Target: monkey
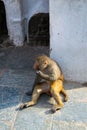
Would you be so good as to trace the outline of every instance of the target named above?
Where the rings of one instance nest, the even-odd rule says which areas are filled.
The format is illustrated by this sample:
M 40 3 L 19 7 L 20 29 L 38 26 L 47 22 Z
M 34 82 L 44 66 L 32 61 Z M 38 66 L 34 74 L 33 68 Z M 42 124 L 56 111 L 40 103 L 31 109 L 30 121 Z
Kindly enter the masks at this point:
M 56 110 L 61 109 L 64 105 L 64 104 L 60 96 L 60 92 L 61 93 L 63 94 L 65 98 L 64 99 L 66 102 L 68 99 L 68 97 L 63 85 L 64 77 L 61 69 L 57 62 L 48 57 L 49 56 L 43 55 L 41 55 L 37 57 L 33 66 L 34 70 L 36 70 L 36 79 L 35 79 L 33 91 L 32 96 L 32 100 L 28 102 L 21 105 L 20 108 L 21 109 L 29 107 L 35 105 L 37 103 L 38 99 L 42 93 L 45 93 L 53 97 L 56 102 L 54 106 L 53 104 L 52 112 L 56 112 Z
M 51 80 L 52 81 L 53 79 L 53 81 L 57 79 L 58 78 L 59 80 L 59 78 L 63 80 L 64 80 L 64 75 L 63 77 L 62 71 L 58 63 L 55 61 L 51 59 L 45 55 L 40 55 L 42 56 L 38 56 L 35 61 L 33 67 L 35 71 L 36 69 L 36 74 L 37 72 L 35 79 L 31 93 L 30 91 L 25 94 L 30 95 L 31 95 L 34 89 L 34 86 L 38 83 L 44 80 L 46 81 L 46 79 Z M 46 77 L 47 75 L 43 74 L 45 75 L 40 75 L 42 74 L 41 71 L 43 71 L 44 69 L 44 72 L 48 74 L 48 78 Z M 47 66 L 47 70 L 46 67 L 45 66 Z M 49 69 L 50 71 L 51 72 L 48 71 Z M 48 66 L 49 63 L 49 68 Z M 45 72 L 46 71 L 48 72 Z

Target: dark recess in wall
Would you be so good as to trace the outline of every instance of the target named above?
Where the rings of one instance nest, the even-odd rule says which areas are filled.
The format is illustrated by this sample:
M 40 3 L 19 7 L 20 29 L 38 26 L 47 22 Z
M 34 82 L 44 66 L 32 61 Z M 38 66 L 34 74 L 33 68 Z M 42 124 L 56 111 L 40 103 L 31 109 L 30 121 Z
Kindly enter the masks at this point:
M 4 42 L 8 37 L 7 23 L 6 20 L 6 14 L 5 9 L 4 2 L 3 2 L 0 0 L 0 44 L 3 44 L 3 40 Z M 0 47 L 1 47 L 1 46 L 0 45 Z
M 29 36 L 29 45 L 34 46 L 49 46 L 49 13 L 37 13 L 39 14 L 34 14 L 36 15 L 32 16 L 29 22 L 29 30 L 28 28 Z

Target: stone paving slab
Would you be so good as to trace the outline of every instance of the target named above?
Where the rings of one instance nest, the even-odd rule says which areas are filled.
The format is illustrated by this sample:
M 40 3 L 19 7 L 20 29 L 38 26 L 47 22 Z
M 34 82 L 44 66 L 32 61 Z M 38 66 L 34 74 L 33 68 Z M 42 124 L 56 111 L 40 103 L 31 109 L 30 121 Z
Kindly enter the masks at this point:
M 41 108 L 39 107 L 38 109 L 36 105 L 35 107 L 24 110 L 18 113 L 17 119 L 14 126 L 15 129 L 18 130 L 24 129 L 29 130 L 40 130 L 49 129 L 51 125 L 52 119 L 52 115 L 48 114 L 49 115 L 45 114 L 45 110 L 46 112 L 48 109 L 48 107 L 47 109 L 45 105 L 45 108 Z
M 12 103 L 8 102 L 10 103 L 6 103 L 0 104 L 0 130 L 11 130 L 12 127 L 14 123 L 17 113 L 17 111 L 15 111 L 17 106 L 18 106 L 18 102 L 13 103 L 15 102 Z
M 21 111 L 20 110 L 17 116 L 17 119 L 15 123 L 14 128 L 17 130 L 25 129 L 28 130 L 40 130 L 49 129 L 51 127 L 52 121 L 52 114 L 49 113 L 49 109 L 50 110 L 52 106 L 48 103 L 49 99 L 49 96 L 48 96 L 44 94 L 44 95 L 41 96 L 38 102 L 38 104 L 32 107 L 25 109 Z M 28 101 L 31 99 L 31 96 L 27 96 L 25 95 L 23 99 L 23 102 Z
M 53 121 L 54 123 L 53 122 L 52 130 L 87 130 L 87 125 L 79 123 L 74 122 L 70 122 L 58 121 Z
M 1 121 L 0 122 L 0 130 L 11 130 L 11 124 L 7 122 Z
M 69 95 L 69 97 L 73 97 L 68 99 L 70 100 L 66 103 L 65 104 L 64 108 L 63 108 L 55 113 L 55 114 L 50 113 L 50 110 L 52 106 L 48 104 L 49 97 L 45 95 L 43 95 L 40 99 L 38 104 L 32 107 L 26 109 L 22 111 L 19 111 L 16 122 L 15 123 L 14 128 L 17 130 L 21 130 L 22 128 L 28 130 L 26 129 L 33 130 L 33 129 L 38 130 L 44 129 L 51 130 L 58 130 L 56 129 L 63 130 L 73 130 L 75 127 L 75 130 L 79 130 L 78 129 L 82 130 L 86 130 L 87 128 L 87 102 L 84 102 L 84 100 L 86 97 L 87 89 L 86 87 L 82 88 L 73 88 L 73 84 L 75 86 L 75 83 L 69 83 L 69 85 L 71 85 L 72 87 L 72 89 L 68 89 L 67 91 Z M 30 100 L 30 96 L 29 98 L 25 95 L 23 99 L 23 102 Z M 73 94 L 78 95 L 77 98 L 75 95 L 75 99 L 74 100 Z M 66 81 L 65 85 L 65 87 L 68 83 Z M 76 84 L 77 85 L 81 87 L 81 85 L 80 84 Z M 84 96 L 83 97 L 83 92 L 84 94 Z M 71 87 L 70 86 L 66 86 L 69 87 Z M 79 98 L 80 96 L 81 100 Z M 70 95 L 69 93 L 70 91 Z M 21 123 L 22 121 L 22 125 Z M 47 124 L 48 122 L 48 126 Z M 44 127 L 43 125 L 44 123 Z M 18 125 L 19 124 L 21 125 Z
M 31 87 L 34 81 L 35 75 L 35 73 L 32 68 L 29 72 L 29 70 L 25 71 L 27 70 L 16 70 L 12 69 L 14 70 L 10 69 L 7 69 L 3 74 L 3 75 L 0 79 L 0 83 L 1 85 L 12 86 L 17 85 L 15 86 L 20 86 L 26 88 L 24 87 L 29 87 L 30 86 Z
M 8 48 L 10 49 L 0 49 L 0 67 L 1 69 L 5 68 L 7 63 L 8 55 L 11 54 L 12 48 Z
M 71 121 L 78 122 L 82 123 L 80 122 L 87 123 L 87 104 L 85 103 L 77 103 L 79 102 L 76 103 L 72 102 L 68 102 L 68 104 L 67 102 L 62 110 L 61 108 L 61 112 L 60 110 L 59 114 L 55 114 L 54 118 L 53 119 L 57 121 L 62 121 L 73 122 Z
M 19 86 L 17 89 L 17 86 L 11 87 L 4 86 L 0 86 L 0 93 L 3 93 L 5 97 L 5 101 L 4 99 L 2 104 L 1 102 L 0 109 L 0 124 L 1 130 L 35 130 L 44 130 L 42 129 L 51 130 L 70 130 L 68 129 L 74 130 L 72 129 L 79 130 L 86 130 L 87 128 L 87 104 L 86 99 L 87 87 L 81 88 L 81 84 L 79 89 L 79 87 L 76 88 L 74 87 L 75 83 L 70 83 L 66 82 L 65 85 L 66 88 L 67 86 L 67 90 L 69 97 L 69 101 L 65 103 L 65 107 L 58 111 L 54 114 L 51 113 L 50 110 L 52 106 L 48 103 L 49 99 L 49 96 L 43 95 L 41 96 L 39 102 L 38 100 L 38 104 L 32 107 L 25 109 L 21 111 L 17 110 L 18 106 L 22 103 L 20 102 L 25 102 L 31 99 L 31 96 L 29 96 L 23 95 L 25 94 L 19 91 L 23 91 L 21 87 L 19 90 Z M 72 89 L 70 89 L 68 85 L 71 85 L 72 87 Z M 77 85 L 79 86 L 79 84 L 76 84 L 77 87 Z M 12 96 L 13 94 L 13 98 Z
M 49 48 L 47 47 L 22 47 L 24 48 L 20 47 L 16 47 L 18 48 L 12 48 L 10 52 L 9 54 L 8 52 L 8 58 L 6 64 L 6 66 L 11 68 L 12 69 L 30 69 L 28 70 L 32 69 L 32 66 L 34 61 L 36 57 L 37 56 L 41 54 L 47 54 L 48 56 L 49 52 Z
M 1 99 L 0 97 L 0 103 L 10 103 L 19 102 L 20 96 L 21 88 L 13 87 L 4 86 L 0 86 L 0 95 Z

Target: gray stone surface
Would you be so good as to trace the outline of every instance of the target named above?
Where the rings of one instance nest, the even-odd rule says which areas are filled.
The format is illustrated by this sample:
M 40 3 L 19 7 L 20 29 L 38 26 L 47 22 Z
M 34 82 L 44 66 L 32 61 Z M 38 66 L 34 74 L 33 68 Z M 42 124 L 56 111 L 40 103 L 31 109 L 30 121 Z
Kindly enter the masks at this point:
M 69 98 L 68 102 L 64 103 L 64 107 L 60 110 L 53 114 L 51 112 L 52 104 L 49 104 L 50 97 L 46 95 L 45 94 L 41 96 L 38 102 L 35 106 L 25 109 L 21 111 L 18 109 L 19 105 L 23 102 L 29 101 L 31 98 L 31 96 L 27 96 L 26 97 L 25 92 L 32 89 L 33 82 L 35 77 L 35 73 L 32 67 L 35 57 L 36 56 L 43 53 L 48 54 L 48 48 L 42 47 L 41 49 L 40 47 L 34 48 L 33 47 L 15 48 L 11 47 L 13 48 L 4 49 L 0 50 L 0 52 L 4 54 L 5 55 L 0 55 L 0 130 L 87 130 L 87 87 L 85 83 L 84 87 L 82 84 L 70 82 L 68 81 L 65 82 L 64 85 L 68 94 Z

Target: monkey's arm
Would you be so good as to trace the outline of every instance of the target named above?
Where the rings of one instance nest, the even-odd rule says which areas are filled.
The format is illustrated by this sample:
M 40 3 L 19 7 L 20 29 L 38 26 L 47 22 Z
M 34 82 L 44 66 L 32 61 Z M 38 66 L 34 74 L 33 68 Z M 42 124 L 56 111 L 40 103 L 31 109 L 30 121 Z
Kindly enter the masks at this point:
M 41 76 L 40 77 L 37 73 L 36 75 L 33 86 L 34 86 L 39 83 L 40 83 L 42 79 Z
M 41 83 L 39 82 L 43 79 L 38 75 L 36 73 L 36 76 L 33 84 L 32 89 L 31 91 L 26 92 L 26 95 L 32 95 L 34 88 L 36 84 Z
M 57 80 L 59 78 L 55 75 L 57 74 L 51 73 L 48 75 L 49 74 L 45 74 L 41 71 L 37 71 L 36 73 L 44 79 L 46 80 L 53 81 Z

